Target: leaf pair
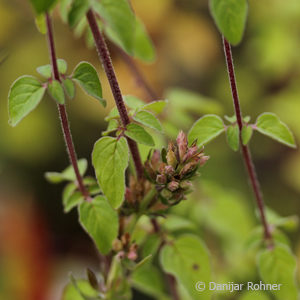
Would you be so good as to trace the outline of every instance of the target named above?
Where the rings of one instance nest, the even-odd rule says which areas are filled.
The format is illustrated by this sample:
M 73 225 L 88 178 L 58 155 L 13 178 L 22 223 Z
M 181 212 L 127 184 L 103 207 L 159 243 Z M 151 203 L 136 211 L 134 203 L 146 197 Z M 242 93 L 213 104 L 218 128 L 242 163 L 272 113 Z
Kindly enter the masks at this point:
M 75 94 L 75 88 L 73 80 L 79 83 L 82 88 L 86 91 L 86 93 L 96 98 L 105 106 L 106 102 L 102 98 L 102 87 L 97 72 L 93 66 L 85 61 L 78 64 L 73 73 L 69 78 L 64 75 L 67 70 L 67 65 L 65 61 L 59 58 L 57 61 L 58 68 L 62 78 L 62 83 L 57 80 L 51 79 L 52 68 L 50 64 L 36 68 L 38 72 L 49 80 L 50 82 L 42 83 L 37 79 L 31 76 L 23 76 L 17 79 L 11 86 L 8 98 L 8 105 L 10 121 L 9 121 L 12 126 L 16 126 L 19 122 L 33 110 L 35 109 L 42 99 L 47 88 L 52 98 L 62 105 L 65 103 L 65 91 L 70 98 L 73 98 Z

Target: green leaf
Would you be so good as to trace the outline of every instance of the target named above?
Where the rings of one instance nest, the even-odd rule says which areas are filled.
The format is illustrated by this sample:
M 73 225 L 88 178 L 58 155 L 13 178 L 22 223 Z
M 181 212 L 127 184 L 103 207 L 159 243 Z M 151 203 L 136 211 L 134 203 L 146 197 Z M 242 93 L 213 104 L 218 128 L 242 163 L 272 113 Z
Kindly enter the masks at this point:
M 82 226 L 93 239 L 97 247 L 102 254 L 107 254 L 111 250 L 112 246 L 112 242 L 117 238 L 118 234 L 119 227 L 118 220 L 118 215 L 116 211 L 112 208 L 106 198 L 101 196 L 98 196 L 90 202 L 83 202 L 79 207 L 79 221 Z
M 59 73 L 64 74 L 66 73 L 67 69 L 67 64 L 65 60 L 61 59 L 57 59 L 57 64 L 59 72 Z
M 94 3 L 94 8 L 99 14 L 104 21 L 104 23 L 108 30 L 112 31 L 116 35 L 125 51 L 131 54 L 134 54 L 133 48 L 134 48 L 135 31 L 136 25 L 136 19 L 134 14 L 127 0 L 117 0 L 119 1 L 111 0 L 102 0 Z
M 141 110 L 137 112 L 133 117 L 134 120 L 148 127 L 156 130 L 160 132 L 162 131 L 162 127 L 160 121 L 151 113 L 145 110 Z
M 94 97 L 99 100 L 104 107 L 106 106 L 106 102 L 102 97 L 102 89 L 100 81 L 96 70 L 90 63 L 84 62 L 80 62 L 76 67 L 73 73 L 73 79 L 77 81 L 85 91 L 88 94 Z
M 84 197 L 82 196 L 81 192 L 77 191 L 77 186 L 74 182 L 70 183 L 64 188 L 63 195 L 63 200 L 64 212 L 67 213 L 70 211 L 79 204 L 84 201 Z
M 44 36 L 47 32 L 46 19 L 44 14 L 41 14 L 35 17 L 35 22 L 36 26 L 40 33 L 44 34 Z
M 246 0 L 210 0 L 210 7 L 212 15 L 214 19 L 219 30 L 231 44 L 236 45 L 241 41 L 245 29 L 246 21 L 247 17 L 248 5 Z
M 38 15 L 48 11 L 53 7 L 57 0 L 30 0 L 31 3 L 35 11 Z
M 233 151 L 237 151 L 239 148 L 239 128 L 237 124 L 235 125 L 228 126 L 226 131 L 227 141 L 230 147 Z
M 72 27 L 73 27 L 83 18 L 90 7 L 90 1 L 88 0 L 74 0 L 71 6 L 71 8 L 68 15 L 68 22 L 71 28 Z
M 45 175 L 46 178 L 49 182 L 54 183 L 59 183 L 65 181 L 73 181 L 77 180 L 76 177 L 74 170 L 72 165 L 68 166 L 63 172 L 60 173 L 56 172 L 46 172 Z M 79 159 L 77 162 L 80 175 L 83 176 L 85 173 L 87 169 L 87 160 L 85 159 Z
M 202 241 L 198 237 L 191 235 L 187 235 L 185 236 L 181 236 L 171 243 L 164 246 L 160 254 L 160 261 L 165 272 L 172 274 L 183 286 L 192 299 L 198 300 L 199 299 L 210 299 L 210 291 L 207 289 L 201 293 L 196 290 L 195 286 L 198 281 L 204 282 L 208 287 L 211 277 L 211 266 L 208 251 Z
M 134 40 L 134 56 L 139 59 L 140 59 L 145 62 L 153 62 L 155 58 L 155 51 L 154 46 L 150 38 L 142 21 L 137 18 L 136 19 L 135 37 Z
M 91 287 L 91 286 L 87 280 L 77 280 L 76 282 L 77 288 L 75 287 L 73 283 L 69 283 L 64 289 L 62 297 L 62 300 L 85 300 L 78 290 L 79 289 L 82 293 L 83 294 L 93 299 L 98 296 L 99 293 Z
M 63 88 L 60 82 L 56 80 L 54 80 L 48 84 L 48 91 L 52 98 L 60 104 L 64 104 L 65 102 L 65 97 Z
M 106 136 L 115 131 L 119 128 L 119 124 L 118 120 L 114 119 L 111 119 L 108 124 L 106 131 L 104 131 L 102 132 L 102 136 Z
M 97 179 L 102 190 L 108 200 L 111 204 L 113 208 L 118 208 L 122 203 L 124 199 L 125 189 L 125 171 L 128 165 L 129 155 L 128 147 L 126 139 L 122 136 L 119 140 L 115 138 L 109 137 L 103 137 L 97 141 L 94 147 L 92 155 L 92 159 Z
M 126 136 L 141 144 L 144 144 L 150 146 L 155 146 L 154 140 L 153 139 L 151 135 L 142 127 L 136 124 L 132 123 L 131 123 L 127 125 L 125 133 Z
M 46 65 L 44 65 L 39 67 L 36 69 L 39 74 L 46 78 L 51 78 L 52 76 L 52 68 L 50 64 Z
M 161 100 L 157 101 L 154 101 L 147 104 L 142 107 L 143 110 L 146 110 L 151 111 L 157 114 L 162 113 L 167 103 L 167 101 L 165 100 Z
M 59 5 L 59 9 L 61 17 L 64 23 L 67 23 L 68 21 L 68 16 L 70 5 L 72 4 L 73 0 L 60 0 Z
M 10 120 L 9 121 L 10 125 L 15 126 L 26 116 L 33 110 L 35 109 L 43 97 L 46 89 L 36 78 L 29 76 L 24 76 L 17 79 L 12 85 L 9 92 L 8 101 L 9 101 L 8 106 Z
M 75 95 L 75 86 L 72 80 L 68 78 L 67 78 L 63 80 L 62 81 L 63 85 L 65 90 L 67 94 L 70 99 L 73 99 Z
M 243 145 L 247 145 L 249 142 L 251 138 L 253 133 L 253 129 L 251 125 L 244 125 L 242 129 L 241 135 L 242 139 L 242 141 Z
M 125 95 L 127 96 L 123 96 L 124 101 L 127 106 L 128 107 L 133 110 L 138 110 L 142 108 L 145 104 L 142 100 L 134 96 L 130 95 Z
M 277 245 L 272 249 L 267 249 L 261 252 L 258 257 L 258 264 L 259 270 L 261 277 L 265 283 L 277 284 L 281 284 L 280 290 L 272 290 L 272 292 L 278 300 L 286 299 L 293 300 L 298 300 L 298 292 L 296 284 L 295 276 L 296 268 L 296 260 L 294 256 L 289 249 L 289 248 L 283 245 Z
M 265 135 L 268 136 L 273 139 L 290 147 L 295 148 L 296 146 L 293 135 L 287 126 L 287 125 L 282 122 L 278 117 L 278 116 L 272 113 L 263 113 L 257 118 L 256 123 L 256 130 Z
M 215 115 L 205 115 L 197 121 L 195 122 L 193 126 L 190 130 L 188 136 L 189 143 L 191 143 L 197 140 L 197 144 L 199 147 L 204 145 L 205 144 L 206 144 L 221 134 L 225 129 L 223 122 L 221 118 Z

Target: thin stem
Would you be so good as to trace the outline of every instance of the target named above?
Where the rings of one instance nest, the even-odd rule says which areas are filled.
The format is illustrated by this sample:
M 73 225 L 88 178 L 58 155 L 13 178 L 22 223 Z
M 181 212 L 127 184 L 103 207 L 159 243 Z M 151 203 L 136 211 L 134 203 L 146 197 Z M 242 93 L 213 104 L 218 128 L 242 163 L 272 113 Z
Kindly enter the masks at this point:
M 83 183 L 83 180 L 80 174 L 77 162 L 77 157 L 73 142 L 68 120 L 67 112 L 65 106 L 65 105 L 58 104 L 58 109 L 61 122 L 61 126 L 63 131 L 64 138 L 69 156 L 70 161 L 73 167 L 76 177 L 79 189 L 81 193 L 86 201 L 91 201 L 91 198 L 88 192 Z M 55 48 L 54 41 L 51 19 L 48 13 L 46 13 L 47 35 L 48 44 L 53 74 L 55 80 L 61 81 L 57 64 Z
M 154 90 L 151 87 L 147 81 L 142 73 L 136 65 L 134 61 L 124 50 L 119 47 L 116 47 L 117 51 L 119 52 L 121 57 L 123 60 L 127 65 L 129 69 L 136 79 L 137 84 L 142 87 L 148 96 L 151 100 L 158 100 L 158 97 Z
M 241 142 L 242 153 L 243 157 L 249 177 L 250 181 L 255 197 L 259 211 L 261 220 L 264 230 L 264 236 L 266 241 L 272 241 L 272 235 L 266 218 L 263 197 L 259 183 L 249 147 L 245 145 Z M 243 126 L 243 122 L 242 115 L 238 93 L 235 76 L 234 67 L 231 49 L 230 43 L 223 37 L 224 49 L 230 83 L 237 122 L 240 132 L 240 137 Z
M 109 82 L 120 116 L 123 126 L 126 127 L 130 122 L 130 120 L 123 99 L 122 95 L 116 75 L 113 66 L 109 51 L 105 41 L 100 31 L 93 11 L 90 9 L 86 15 L 90 28 L 92 32 L 99 57 L 101 61 Z M 137 175 L 139 179 L 143 178 L 143 167 L 141 159 L 136 142 L 128 138 L 127 139 L 128 143 L 136 169 Z

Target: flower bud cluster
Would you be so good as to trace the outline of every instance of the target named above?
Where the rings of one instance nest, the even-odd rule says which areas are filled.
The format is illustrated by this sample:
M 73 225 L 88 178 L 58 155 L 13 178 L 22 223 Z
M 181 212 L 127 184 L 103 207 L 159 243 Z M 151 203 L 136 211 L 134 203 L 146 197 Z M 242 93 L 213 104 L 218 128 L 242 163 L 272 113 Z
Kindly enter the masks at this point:
M 195 142 L 189 147 L 186 135 L 181 131 L 176 139 L 176 143 L 170 142 L 167 150 L 164 149 L 161 153 L 157 150 L 155 150 L 145 163 L 145 169 L 150 180 L 155 183 L 161 199 L 164 204 L 171 205 L 176 204 L 185 198 L 185 195 L 192 191 L 192 180 L 197 174 L 198 168 L 204 165 L 209 158 L 210 157 L 204 155 L 203 149 L 199 149 Z

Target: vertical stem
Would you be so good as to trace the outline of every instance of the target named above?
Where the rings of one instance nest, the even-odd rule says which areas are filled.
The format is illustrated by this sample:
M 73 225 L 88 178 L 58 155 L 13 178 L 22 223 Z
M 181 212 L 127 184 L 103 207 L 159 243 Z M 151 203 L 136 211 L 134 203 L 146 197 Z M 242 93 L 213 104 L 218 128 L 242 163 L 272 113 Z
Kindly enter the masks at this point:
M 65 105 L 58 104 L 58 109 L 61 122 L 61 126 L 63 131 L 64 138 L 69 156 L 70 161 L 73 167 L 76 177 L 79 189 L 81 193 L 84 197 L 86 201 L 91 201 L 90 196 L 83 183 L 83 180 L 80 174 L 77 162 L 77 157 L 74 146 L 70 129 L 67 114 Z M 58 68 L 57 64 L 52 27 L 51 19 L 48 13 L 46 13 L 47 35 L 48 44 L 53 74 L 54 79 L 61 82 Z
M 264 236 L 266 241 L 272 241 L 272 235 L 266 218 L 263 198 L 259 182 L 257 176 L 254 164 L 252 159 L 251 154 L 249 147 L 245 145 L 241 142 L 242 153 L 250 181 L 255 197 L 256 201 L 259 211 L 261 220 L 264 230 Z M 239 99 L 238 93 L 235 76 L 233 60 L 232 56 L 231 47 L 228 41 L 223 37 L 224 49 L 228 72 L 231 89 L 233 100 L 235 112 L 239 129 L 241 135 L 243 124 L 242 114 Z
M 123 99 L 122 95 L 113 66 L 108 48 L 104 39 L 100 31 L 93 11 L 89 9 L 86 15 L 90 28 L 92 32 L 99 57 L 101 61 L 109 82 L 121 120 L 124 127 L 126 127 L 130 122 L 130 120 Z M 136 142 L 127 137 L 128 143 L 136 169 L 137 175 L 139 179 L 143 178 L 143 167 L 141 159 Z

